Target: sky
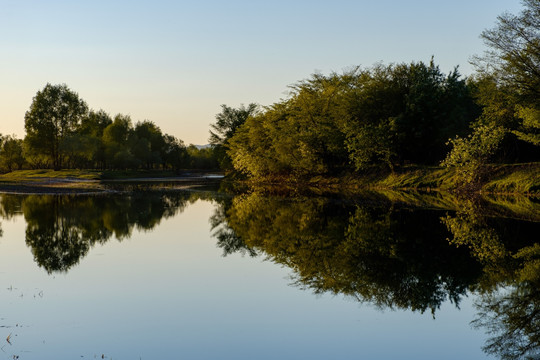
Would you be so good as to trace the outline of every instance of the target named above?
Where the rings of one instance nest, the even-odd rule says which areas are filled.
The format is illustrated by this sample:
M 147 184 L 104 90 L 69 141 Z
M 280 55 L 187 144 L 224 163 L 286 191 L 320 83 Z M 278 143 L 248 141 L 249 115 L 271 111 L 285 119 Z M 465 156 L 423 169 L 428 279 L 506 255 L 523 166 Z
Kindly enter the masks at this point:
M 47 84 L 65 84 L 96 110 L 102 109 L 112 116 L 118 113 L 130 115 L 133 122 L 151 120 L 165 133 L 173 135 L 189 144 L 208 144 L 209 128 L 223 104 L 233 107 L 254 102 L 266 106 L 287 97 L 288 86 L 308 77 L 315 72 L 340 72 L 355 66 L 369 67 L 378 62 L 386 64 L 416 61 L 430 62 L 431 56 L 446 74 L 457 65 L 463 75 L 475 72 L 468 60 L 486 49 L 479 36 L 482 31 L 495 25 L 496 17 L 506 11 L 517 14 L 522 8 L 520 0 L 376 0 L 275 0 L 271 1 L 207 0 L 194 1 L 54 0 L 0 0 L 0 133 L 24 137 L 24 116 L 37 92 Z

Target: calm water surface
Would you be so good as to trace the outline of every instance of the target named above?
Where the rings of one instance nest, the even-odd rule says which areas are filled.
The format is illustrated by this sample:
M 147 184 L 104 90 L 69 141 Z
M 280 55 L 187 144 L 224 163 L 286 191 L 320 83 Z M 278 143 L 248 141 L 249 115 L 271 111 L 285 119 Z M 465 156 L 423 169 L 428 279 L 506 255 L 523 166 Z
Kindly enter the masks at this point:
M 428 210 L 387 201 L 305 197 L 287 198 L 253 193 L 234 197 L 203 191 L 172 192 L 106 196 L 41 196 L 3 195 L 0 200 L 2 234 L 0 244 L 0 359 L 43 359 L 308 359 L 351 358 L 374 359 L 472 359 L 499 358 L 505 349 L 533 354 L 538 350 L 538 280 L 540 276 L 539 224 L 534 218 L 494 217 L 476 204 L 463 205 L 461 211 Z M 481 348 L 498 340 L 504 349 L 492 348 L 490 355 Z M 519 328 L 516 333 L 504 328 L 507 323 Z M 495 329 L 499 339 L 485 332 Z

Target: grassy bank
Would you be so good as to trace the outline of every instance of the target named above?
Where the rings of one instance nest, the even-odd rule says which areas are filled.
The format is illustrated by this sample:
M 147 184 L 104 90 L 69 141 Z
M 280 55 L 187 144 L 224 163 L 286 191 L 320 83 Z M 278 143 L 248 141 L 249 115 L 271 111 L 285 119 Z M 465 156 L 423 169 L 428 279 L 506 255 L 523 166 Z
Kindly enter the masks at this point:
M 418 167 L 411 166 L 402 168 L 394 172 L 387 172 L 375 170 L 362 173 L 348 174 L 334 177 L 320 176 L 304 178 L 277 177 L 246 181 L 251 185 L 278 188 L 295 189 L 308 189 L 314 192 L 330 192 L 353 193 L 364 190 L 407 190 L 430 191 L 460 192 L 460 180 L 458 168 Z M 540 196 L 540 163 L 531 163 L 527 164 L 501 165 L 488 165 L 485 169 L 485 177 L 477 186 L 475 192 L 497 194 L 519 194 L 536 197 Z
M 322 176 L 306 178 L 277 177 L 252 180 L 245 182 L 234 177 L 230 177 L 230 182 L 273 188 L 277 191 L 281 190 L 305 190 L 317 193 L 328 192 L 353 193 L 370 189 L 379 190 L 405 190 L 459 192 L 459 177 L 457 169 L 453 168 L 427 167 L 421 167 L 408 166 L 392 172 L 385 172 L 377 170 L 362 173 L 346 174 L 334 177 Z M 150 179 L 195 178 L 208 172 L 186 171 L 181 174 L 171 171 L 106 171 L 84 170 L 64 170 L 56 171 L 45 169 L 39 170 L 22 170 L 0 175 L 0 186 L 41 186 L 81 188 L 99 188 L 102 182 L 118 180 L 139 180 Z M 478 192 L 488 194 L 519 194 L 536 197 L 540 197 L 540 163 L 531 163 L 527 164 L 501 165 L 490 165 L 485 168 L 486 176 L 477 188 Z
M 478 183 L 477 190 L 482 193 L 507 194 L 523 194 L 535 196 L 540 195 L 540 163 L 530 163 L 528 164 L 520 164 L 488 165 L 485 169 L 485 177 Z M 388 174 L 374 183 L 374 187 L 393 189 L 422 189 L 427 190 L 434 189 L 446 191 L 460 191 L 460 179 L 457 168 L 425 168 L 423 169 L 416 169 L 399 173 Z

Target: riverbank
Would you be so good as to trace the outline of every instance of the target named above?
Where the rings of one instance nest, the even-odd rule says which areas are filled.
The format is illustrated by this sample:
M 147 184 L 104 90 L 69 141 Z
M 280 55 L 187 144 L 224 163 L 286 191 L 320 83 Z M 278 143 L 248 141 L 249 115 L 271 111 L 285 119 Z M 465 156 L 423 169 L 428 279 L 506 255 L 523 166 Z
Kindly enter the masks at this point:
M 437 191 L 454 193 L 461 192 L 459 170 L 455 168 L 429 167 L 421 167 L 409 166 L 390 172 L 375 170 L 359 173 L 346 174 L 338 176 L 317 176 L 309 178 L 276 177 L 260 179 L 249 179 L 242 182 L 251 187 L 256 187 L 293 190 L 306 190 L 317 193 L 327 192 L 332 193 L 353 194 L 365 190 L 391 190 Z M 523 195 L 533 197 L 540 197 L 540 163 L 528 163 L 526 164 L 517 164 L 489 165 L 484 168 L 485 176 L 474 188 L 474 192 L 482 194 L 515 195 Z
M 106 172 L 87 170 L 64 170 L 56 171 L 45 169 L 39 170 L 22 170 L 0 175 L 0 193 L 37 194 L 88 194 L 112 192 L 117 192 L 124 188 L 134 189 L 134 184 L 143 185 L 145 189 L 156 186 L 156 184 L 166 182 L 169 187 L 185 187 L 215 183 L 223 177 L 220 173 L 192 172 L 179 173 L 170 171 L 110 171 Z
M 401 191 L 446 192 L 453 193 L 460 192 L 458 168 L 451 168 L 410 166 L 401 168 L 393 172 L 386 172 L 375 170 L 362 173 L 344 174 L 340 176 L 318 176 L 309 178 L 287 177 L 269 177 L 262 179 L 251 179 L 245 180 L 232 176 L 227 178 L 228 186 L 263 188 L 273 192 L 288 191 L 323 193 L 355 194 L 366 190 L 389 191 Z M 166 183 L 177 187 L 209 184 L 218 182 L 223 178 L 223 174 L 216 172 L 186 171 L 180 173 L 171 171 L 134 171 L 52 170 L 45 169 L 41 170 L 22 170 L 0 175 L 0 192 L 9 193 L 83 193 L 104 192 L 119 188 L 123 184 L 149 184 Z M 521 195 L 540 198 L 540 163 L 518 164 L 488 165 L 485 169 L 485 178 L 476 188 L 474 192 L 482 194 L 511 195 Z

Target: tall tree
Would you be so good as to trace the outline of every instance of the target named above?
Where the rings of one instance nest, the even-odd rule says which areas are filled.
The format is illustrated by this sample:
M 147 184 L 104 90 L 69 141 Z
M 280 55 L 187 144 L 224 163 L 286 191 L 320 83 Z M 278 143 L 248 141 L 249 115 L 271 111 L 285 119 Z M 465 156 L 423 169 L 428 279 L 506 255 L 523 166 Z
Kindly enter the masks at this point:
M 242 105 L 238 108 L 233 108 L 226 105 L 221 105 L 222 111 L 216 115 L 216 123 L 211 124 L 210 136 L 209 141 L 213 148 L 218 161 L 223 169 L 228 169 L 232 168 L 230 157 L 225 153 L 228 149 L 228 140 L 234 135 L 236 131 L 248 118 L 258 113 L 258 105 L 254 103 L 250 103 L 247 107 Z
M 88 106 L 83 100 L 79 98 L 78 94 L 69 89 L 66 84 L 56 85 L 47 84 L 43 90 L 37 92 L 29 109 L 25 115 L 25 128 L 27 135 L 27 141 L 30 147 L 34 150 L 43 153 L 49 157 L 55 170 L 59 170 L 61 168 L 64 155 L 61 149 L 61 144 L 64 139 L 75 131 L 84 115 L 88 112 Z
M 145 120 L 145 121 L 137 123 L 134 128 L 134 135 L 136 136 L 135 147 L 132 152 L 147 169 L 151 169 L 156 164 L 162 164 L 165 147 L 165 140 L 160 128 L 151 121 Z
M 536 0 L 523 0 L 524 10 L 518 15 L 506 13 L 499 16 L 495 27 L 484 31 L 481 36 L 489 49 L 483 56 L 477 58 L 479 64 L 487 68 L 491 67 L 500 76 L 500 80 L 513 85 L 523 98 L 540 106 L 540 2 Z
M 138 167 L 138 162 L 131 150 L 133 148 L 132 144 L 134 139 L 131 118 L 126 115 L 118 114 L 114 117 L 114 121 L 104 129 L 102 140 L 105 147 L 105 153 L 108 164 L 116 168 L 134 168 Z
M 517 103 L 515 111 L 515 116 L 519 123 L 517 127 L 509 129 L 520 139 L 540 146 L 540 118 L 538 114 L 540 110 L 540 0 L 523 0 L 524 9 L 517 16 L 506 12 L 498 17 L 495 27 L 484 31 L 481 36 L 489 49 L 484 55 L 476 58 L 476 62 L 481 72 L 487 73 L 496 80 L 497 87 L 501 92 L 510 93 Z M 483 113 L 493 112 L 492 107 L 487 107 Z
M 101 110 L 97 111 L 90 110 L 87 116 L 82 120 L 79 132 L 85 137 L 85 143 L 87 146 L 87 154 L 90 155 L 95 167 L 96 166 L 103 169 L 106 164 L 105 147 L 102 139 L 105 128 L 111 124 L 112 124 L 112 119 L 105 111 Z

